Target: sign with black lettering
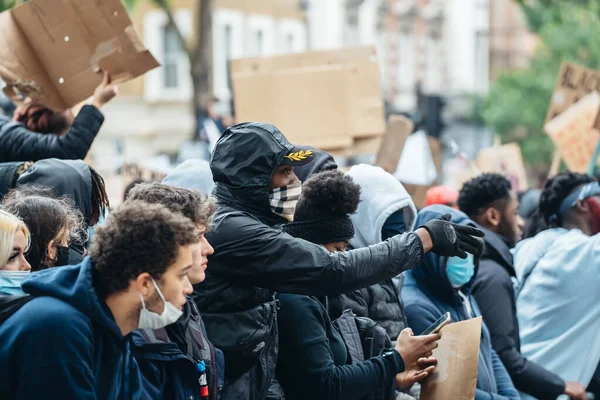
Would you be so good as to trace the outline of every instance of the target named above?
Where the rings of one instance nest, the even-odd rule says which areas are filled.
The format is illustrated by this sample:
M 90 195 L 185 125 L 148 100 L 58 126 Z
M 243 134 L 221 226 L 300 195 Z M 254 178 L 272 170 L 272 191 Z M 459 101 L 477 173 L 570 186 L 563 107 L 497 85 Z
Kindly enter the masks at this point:
M 570 62 L 562 62 L 555 89 L 550 103 L 545 122 L 550 121 L 591 92 L 595 91 L 600 92 L 600 71 L 587 68 L 581 66 Z M 600 128 L 600 115 L 595 122 L 594 127 Z

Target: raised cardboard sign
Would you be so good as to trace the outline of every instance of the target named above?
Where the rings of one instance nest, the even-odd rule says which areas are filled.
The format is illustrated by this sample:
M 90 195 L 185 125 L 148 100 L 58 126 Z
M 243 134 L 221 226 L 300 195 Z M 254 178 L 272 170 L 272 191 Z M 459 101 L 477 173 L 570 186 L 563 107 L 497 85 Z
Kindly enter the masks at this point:
M 555 118 L 546 123 L 544 130 L 552 139 L 559 151 L 568 169 L 573 172 L 586 173 L 592 160 L 596 144 L 600 138 L 600 133 L 594 126 L 600 111 L 600 95 L 595 91 L 584 97 Z
M 499 146 L 495 146 L 481 150 L 478 155 L 477 164 L 481 172 L 486 173 L 497 173 L 506 176 L 512 184 L 512 188 L 517 191 L 523 192 L 528 189 L 527 177 L 522 155 L 519 145 L 515 143 L 510 143 Z
M 119 0 L 79 0 L 75 1 L 61 0 L 32 0 L 0 14 L 0 75 L 7 84 L 3 91 L 11 98 L 18 101 L 27 96 L 57 111 L 61 111 L 71 107 L 91 96 L 95 88 L 103 80 L 99 70 L 109 71 L 115 84 L 126 81 L 143 74 L 159 65 L 140 40 L 125 9 Z
M 332 150 L 351 147 L 355 138 L 381 136 L 385 130 L 383 105 L 375 49 L 371 47 L 359 47 L 350 49 L 312 52 L 262 58 L 239 59 L 231 61 L 231 72 L 237 121 L 263 121 L 276 125 L 291 142 L 309 145 L 326 150 Z
M 567 62 L 562 62 L 555 89 L 550 103 L 545 122 L 547 122 L 556 117 L 565 110 L 591 92 L 594 91 L 600 92 L 600 71 L 589 69 L 573 63 Z M 595 128 L 600 128 L 600 117 L 594 123 Z
M 387 129 L 384 135 L 377 153 L 375 165 L 379 166 L 389 173 L 393 173 L 396 171 L 404 145 L 408 137 L 413 132 L 413 121 L 406 117 L 401 115 L 391 115 L 388 120 Z

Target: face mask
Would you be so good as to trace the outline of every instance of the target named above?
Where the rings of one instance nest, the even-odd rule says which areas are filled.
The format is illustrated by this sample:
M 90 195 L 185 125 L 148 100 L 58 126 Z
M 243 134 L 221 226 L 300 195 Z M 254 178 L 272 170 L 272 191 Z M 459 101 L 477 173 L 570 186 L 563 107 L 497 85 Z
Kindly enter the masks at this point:
M 22 295 L 26 294 L 21 290 L 21 285 L 24 279 L 30 275 L 30 271 L 0 271 L 0 292 L 10 295 Z
M 171 303 L 166 301 L 158 286 L 152 278 L 152 281 L 158 293 L 164 304 L 164 309 L 162 314 L 158 314 L 150 311 L 146 308 L 142 294 L 140 292 L 140 297 L 142 301 L 142 308 L 139 319 L 138 326 L 139 329 L 157 329 L 162 328 L 175 322 L 180 318 L 183 312 L 178 309 Z
M 467 259 L 462 259 L 458 257 L 449 257 L 447 261 L 446 270 L 447 275 L 450 282 L 454 288 L 459 288 L 470 282 L 473 276 L 475 271 L 474 260 L 474 255 L 467 253 Z
M 279 188 L 272 189 L 269 193 L 269 201 L 272 212 L 277 215 L 281 216 L 289 221 L 293 221 L 293 217 L 297 203 L 301 193 L 301 183 L 298 179 L 298 181 L 290 185 Z

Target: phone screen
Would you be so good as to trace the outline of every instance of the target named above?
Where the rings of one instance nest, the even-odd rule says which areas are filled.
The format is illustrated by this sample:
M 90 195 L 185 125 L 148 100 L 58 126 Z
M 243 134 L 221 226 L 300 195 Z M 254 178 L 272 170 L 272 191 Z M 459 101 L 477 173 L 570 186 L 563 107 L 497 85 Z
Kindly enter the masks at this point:
M 426 335 L 431 334 L 437 332 L 450 321 L 451 317 L 449 312 L 443 315 L 424 331 L 420 334 L 422 335 Z

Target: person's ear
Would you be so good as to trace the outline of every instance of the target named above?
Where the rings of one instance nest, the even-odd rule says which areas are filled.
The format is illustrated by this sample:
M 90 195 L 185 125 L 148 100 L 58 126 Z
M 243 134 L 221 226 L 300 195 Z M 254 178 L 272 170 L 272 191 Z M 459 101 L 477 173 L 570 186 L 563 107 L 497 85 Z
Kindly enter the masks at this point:
M 46 251 L 47 257 L 49 260 L 49 261 L 58 259 L 57 258 L 57 249 L 55 245 L 54 241 L 50 241 L 52 242 L 49 242 L 46 248 Z
M 136 278 L 135 284 L 137 291 L 141 293 L 144 298 L 149 297 L 152 291 L 151 287 L 153 287 L 151 274 L 145 272 L 141 274 Z
M 577 200 L 576 204 L 574 208 L 577 212 L 585 214 L 592 212 L 586 200 Z
M 485 220 L 489 225 L 494 227 L 498 227 L 501 221 L 501 213 L 496 209 L 492 207 L 489 207 L 484 213 L 484 218 Z

